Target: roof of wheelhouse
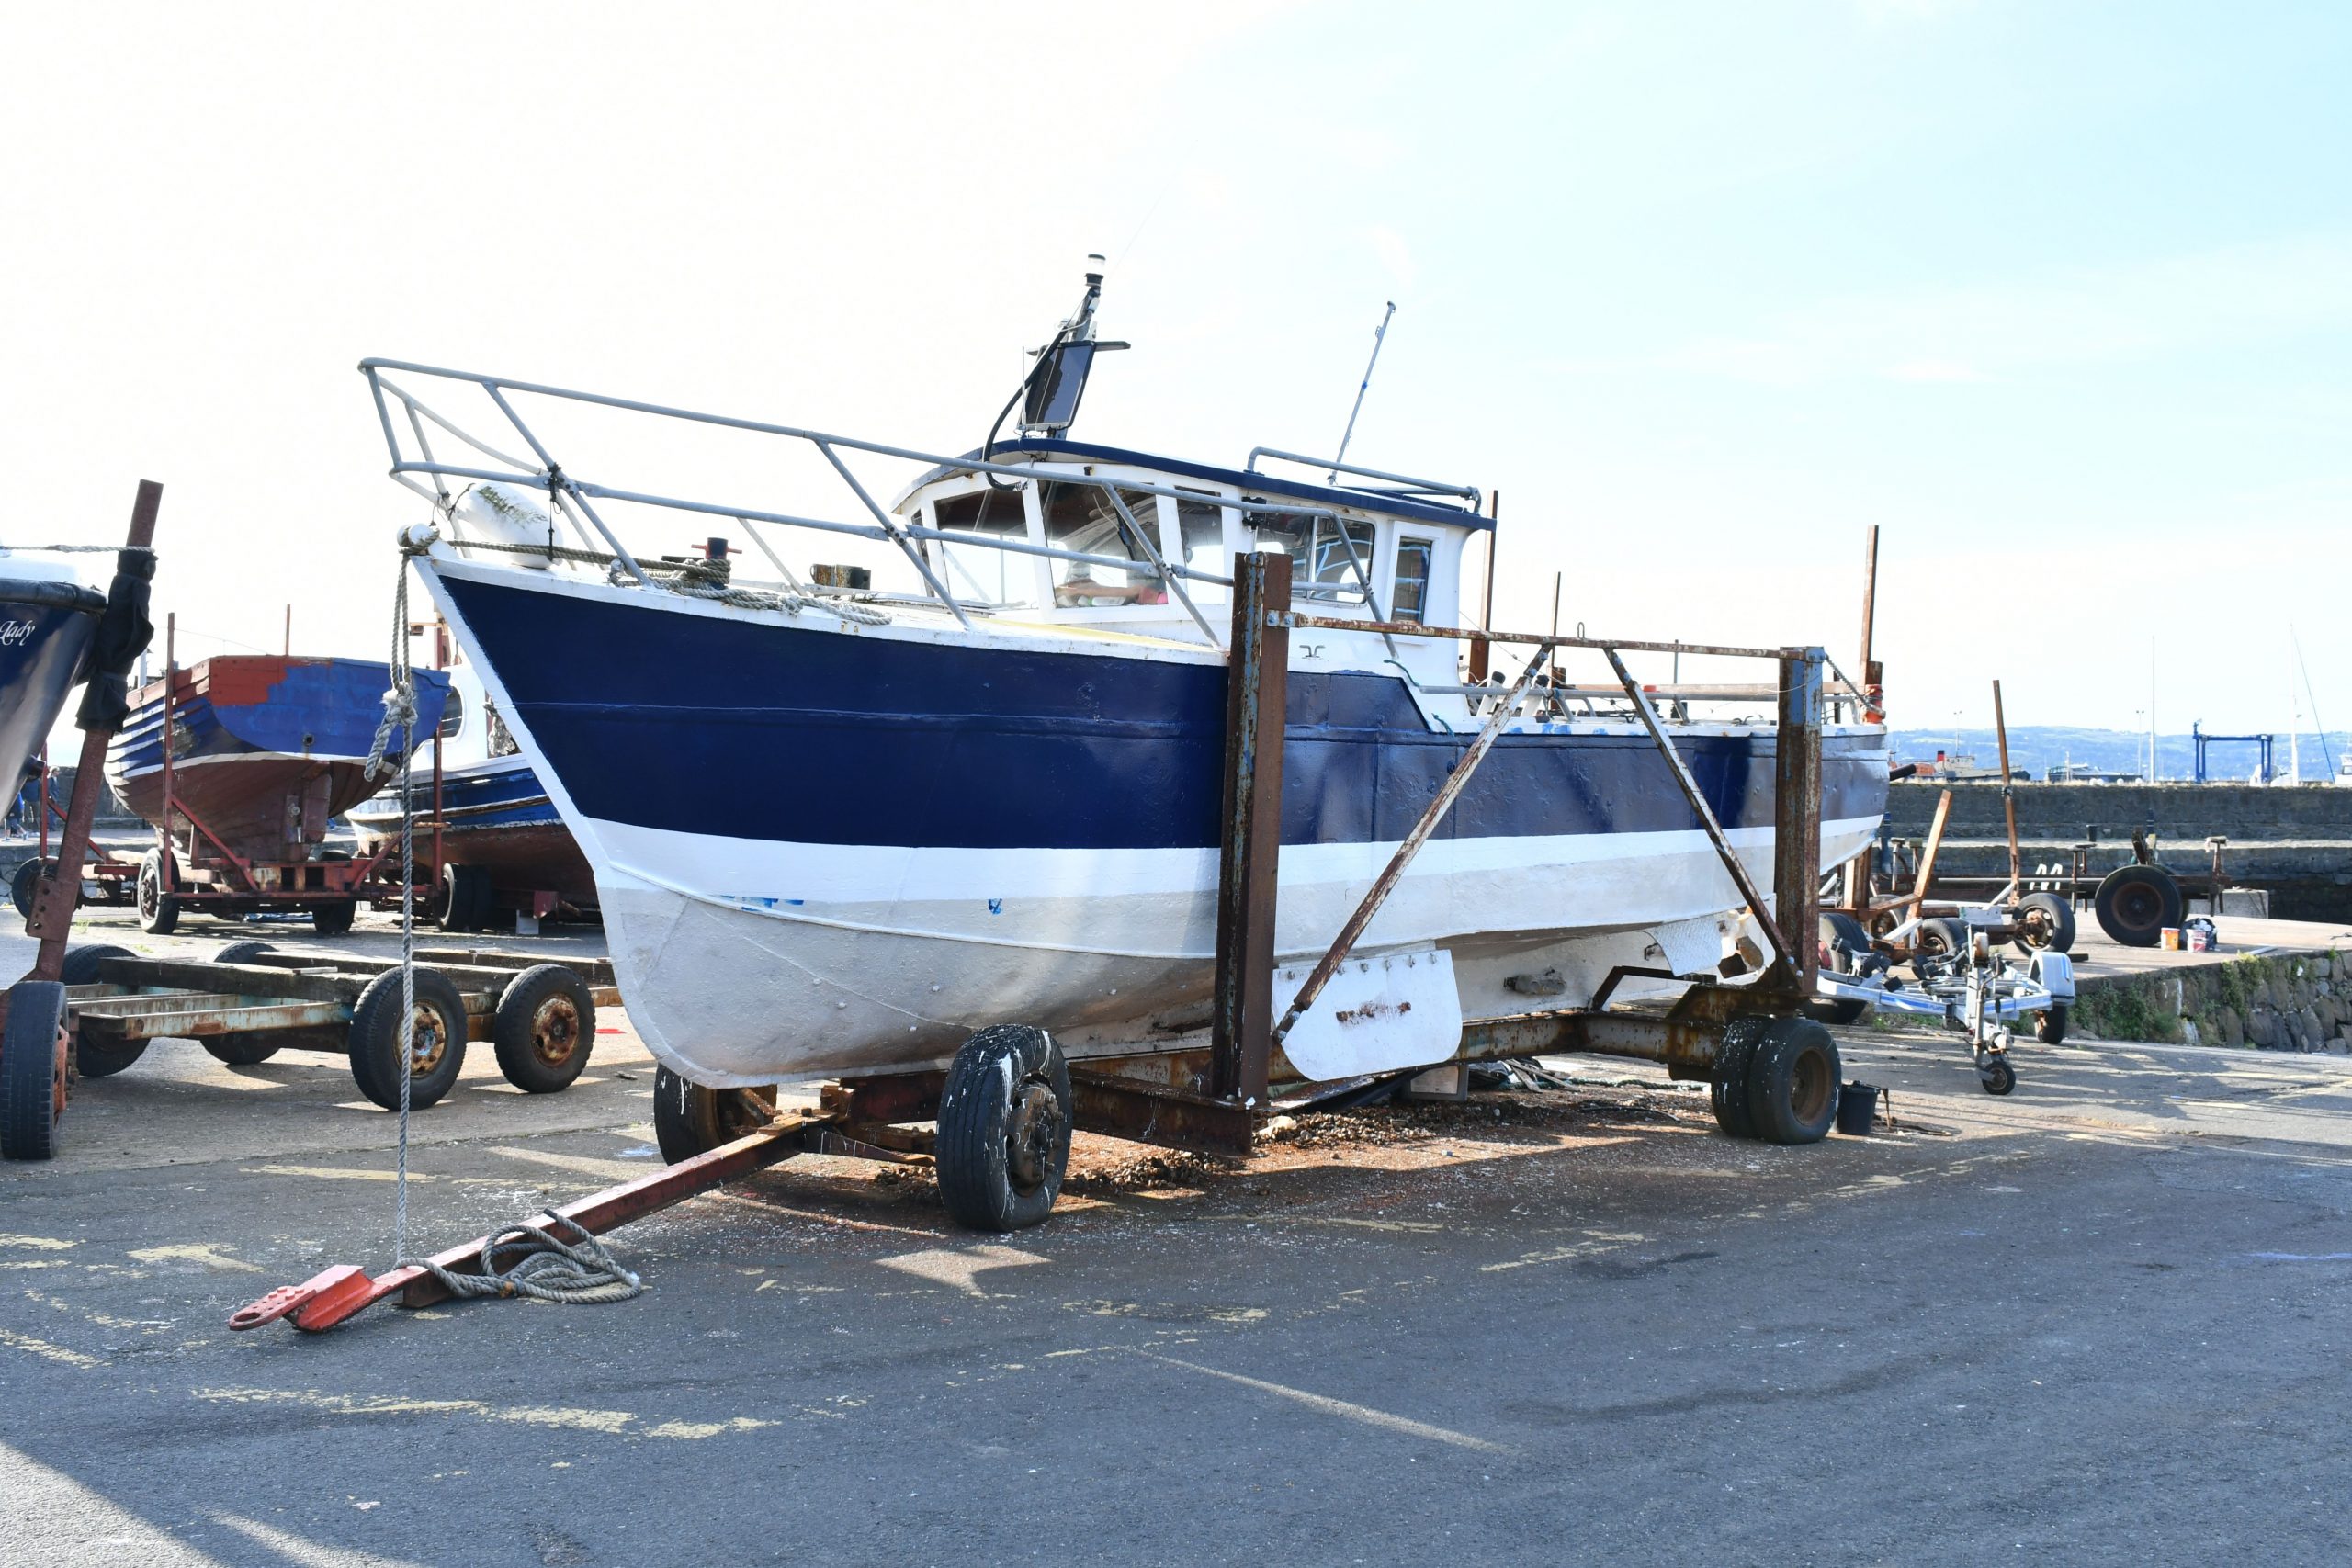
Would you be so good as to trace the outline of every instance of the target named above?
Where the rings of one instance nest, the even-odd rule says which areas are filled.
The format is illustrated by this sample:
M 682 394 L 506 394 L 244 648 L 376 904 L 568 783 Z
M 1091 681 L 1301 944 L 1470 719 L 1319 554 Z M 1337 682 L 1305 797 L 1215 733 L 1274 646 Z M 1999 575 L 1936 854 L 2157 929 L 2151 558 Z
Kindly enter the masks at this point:
M 1251 493 L 1475 529 L 1492 528 L 1492 520 L 1471 509 L 1406 497 L 1378 490 L 1325 486 L 1109 446 L 1044 436 L 996 443 L 985 455 L 978 449 L 963 455 L 969 461 L 1017 462 L 1025 458 L 1098 463 L 1138 468 L 1231 487 Z M 899 493 L 894 507 L 922 487 L 964 471 L 951 464 L 932 468 Z

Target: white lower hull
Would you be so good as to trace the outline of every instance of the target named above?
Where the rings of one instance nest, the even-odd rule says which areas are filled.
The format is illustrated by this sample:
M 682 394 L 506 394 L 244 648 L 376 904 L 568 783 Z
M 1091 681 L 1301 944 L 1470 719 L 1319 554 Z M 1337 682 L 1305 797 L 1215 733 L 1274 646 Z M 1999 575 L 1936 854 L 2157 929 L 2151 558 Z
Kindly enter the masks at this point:
M 1205 1028 L 1215 946 L 1216 853 L 1210 851 L 986 851 L 795 845 L 665 832 L 584 821 L 617 976 L 633 1024 L 660 1059 L 700 1083 L 721 1086 L 944 1066 L 972 1029 L 1006 1021 L 1044 1024 L 1078 1056 L 1167 1047 Z M 1581 1003 L 1615 964 L 1661 964 L 1683 973 L 1712 967 L 1736 926 L 1737 896 L 1703 834 L 1692 831 L 1429 842 L 1359 946 L 1366 953 L 1436 944 L 1452 953 L 1465 1017 L 1489 1017 Z M 1395 844 L 1287 846 L 1283 852 L 1276 953 L 1284 960 L 1318 957 L 1394 852 Z M 1835 865 L 1867 847 L 1876 818 L 1824 824 L 1823 863 Z M 1771 831 L 1736 829 L 1730 836 L 1758 881 L 1770 881 Z M 1505 982 L 1558 968 L 1566 991 L 1537 999 Z

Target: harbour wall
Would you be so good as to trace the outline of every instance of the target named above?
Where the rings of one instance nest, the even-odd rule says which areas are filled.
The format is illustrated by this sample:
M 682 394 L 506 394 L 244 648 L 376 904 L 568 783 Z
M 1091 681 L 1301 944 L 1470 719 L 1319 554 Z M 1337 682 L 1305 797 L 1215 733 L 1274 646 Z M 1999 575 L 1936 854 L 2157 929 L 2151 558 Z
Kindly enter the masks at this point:
M 2352 789 L 2325 786 L 2274 787 L 2181 783 L 2107 784 L 2031 783 L 2013 785 L 2022 857 L 2028 866 L 2066 863 L 2074 845 L 2095 840 L 2088 869 L 2098 875 L 2130 861 L 2134 830 L 2153 835 L 2160 862 L 2201 884 L 2211 865 L 2206 838 L 2222 836 L 2224 883 L 2267 890 L 2275 919 L 2352 921 Z M 1998 784 L 1903 781 L 1891 785 L 1885 833 L 1895 840 L 1924 840 L 1939 795 L 1951 787 L 1954 801 L 1939 859 L 1939 874 L 1953 876 L 2007 876 L 2007 863 L 2002 791 Z

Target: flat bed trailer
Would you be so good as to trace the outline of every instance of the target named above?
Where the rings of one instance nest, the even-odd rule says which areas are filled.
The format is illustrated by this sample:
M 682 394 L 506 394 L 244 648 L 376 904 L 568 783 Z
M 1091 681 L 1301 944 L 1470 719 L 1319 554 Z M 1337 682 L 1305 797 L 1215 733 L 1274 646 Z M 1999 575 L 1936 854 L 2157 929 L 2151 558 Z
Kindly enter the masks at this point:
M 388 1110 L 400 1106 L 398 1030 L 401 964 L 397 958 L 272 950 L 261 941 L 232 943 L 211 961 L 145 958 L 114 948 L 90 945 L 68 952 L 64 971 L 78 1073 L 85 1078 L 108 1077 L 131 1066 L 154 1039 L 192 1038 L 224 1063 L 250 1066 L 287 1049 L 346 1055 L 362 1093 Z M 557 1092 L 579 1076 L 594 1049 L 596 1008 L 619 1002 L 611 965 L 605 958 L 548 963 L 536 955 L 463 948 L 419 949 L 413 1002 L 417 1036 L 411 1107 L 429 1106 L 447 1093 L 459 1073 L 468 1043 L 491 1042 L 508 1081 L 529 1092 Z

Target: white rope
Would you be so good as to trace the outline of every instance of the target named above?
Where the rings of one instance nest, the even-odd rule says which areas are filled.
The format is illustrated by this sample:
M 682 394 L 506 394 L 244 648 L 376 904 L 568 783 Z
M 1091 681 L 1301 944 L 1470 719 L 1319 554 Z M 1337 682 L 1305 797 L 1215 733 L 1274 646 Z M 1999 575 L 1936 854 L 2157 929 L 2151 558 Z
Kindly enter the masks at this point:
M 479 1274 L 459 1273 L 410 1253 L 407 1247 L 409 1162 L 416 1013 L 414 985 L 414 792 L 404 772 L 401 790 L 401 924 L 400 1057 L 401 1066 L 393 1266 L 424 1268 L 458 1297 L 521 1294 L 549 1302 L 588 1303 L 629 1300 L 645 1289 L 639 1277 L 621 1267 L 602 1244 L 578 1224 L 550 1213 L 548 1226 L 527 1222 L 492 1234 L 483 1244 Z M 409 561 L 403 553 L 396 592 L 389 691 L 370 760 L 370 776 L 386 751 L 393 728 L 401 725 L 401 755 L 413 751 L 416 711 L 409 638 Z M 560 1224 L 578 1236 L 569 1243 L 551 1233 Z M 516 1260 L 501 1269 L 499 1258 L 514 1254 Z M 461 1048 L 455 1040 L 443 1042 L 445 1050 Z

